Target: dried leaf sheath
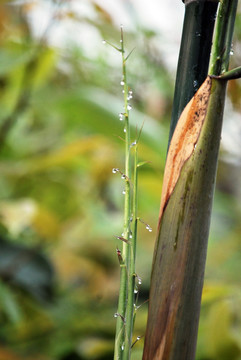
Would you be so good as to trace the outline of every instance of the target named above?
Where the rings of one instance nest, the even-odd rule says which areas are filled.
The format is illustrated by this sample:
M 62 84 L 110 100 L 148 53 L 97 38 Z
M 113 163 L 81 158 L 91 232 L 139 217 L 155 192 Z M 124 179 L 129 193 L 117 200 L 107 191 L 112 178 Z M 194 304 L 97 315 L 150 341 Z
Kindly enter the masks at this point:
M 193 152 L 199 137 L 202 126 L 205 119 L 209 99 L 211 90 L 211 78 L 207 77 L 203 84 L 184 109 L 181 115 L 171 141 L 170 147 L 168 153 L 165 169 L 163 186 L 162 191 L 161 203 L 159 219 L 160 219 L 178 179 L 182 168 L 184 164 Z
M 180 118 L 173 137 L 167 160 L 161 205 L 160 222 L 153 262 L 148 319 L 143 358 L 145 360 L 176 360 L 176 354 L 180 354 L 178 360 L 194 360 L 203 280 L 205 266 L 210 217 L 216 172 L 216 168 L 220 139 L 226 83 L 212 79 L 208 77 L 184 110 Z

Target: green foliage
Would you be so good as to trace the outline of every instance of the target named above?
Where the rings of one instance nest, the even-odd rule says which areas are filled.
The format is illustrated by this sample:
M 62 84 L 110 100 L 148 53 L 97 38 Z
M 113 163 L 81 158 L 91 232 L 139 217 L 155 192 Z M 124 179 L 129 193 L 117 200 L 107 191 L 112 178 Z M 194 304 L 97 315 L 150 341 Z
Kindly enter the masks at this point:
M 118 137 L 123 130 L 117 114 L 122 110 L 119 70 L 120 65 L 101 42 L 97 43 L 95 56 L 87 55 L 81 47 L 70 44 L 60 49 L 48 42 L 48 30 L 40 39 L 35 37 L 27 19 L 31 10 L 25 2 L 12 3 L 11 7 L 1 4 L 0 43 L 0 210 L 1 222 L 5 228 L 0 234 L 11 240 L 10 244 L 23 246 L 45 256 L 55 269 L 55 288 L 52 302 L 40 302 L 28 291 L 8 281 L 0 283 L 0 359 L 65 360 L 72 354 L 78 359 L 112 359 L 117 298 L 119 282 L 119 270 L 115 252 L 117 240 L 114 236 L 119 234 L 122 227 L 123 183 L 110 172 L 113 167 L 124 168 L 122 152 L 123 143 Z M 197 359 L 220 359 L 221 344 L 225 344 L 236 360 L 241 347 L 240 292 L 240 192 L 223 174 L 238 168 L 221 160 L 217 187 L 203 300 L 204 304 L 201 321 Z M 157 222 L 166 149 L 173 83 L 159 51 L 155 46 L 155 32 L 142 31 L 143 42 L 140 42 L 140 32 L 126 31 L 128 48 L 137 47 L 129 60 L 129 79 L 134 91 L 132 122 L 132 132 L 145 121 L 139 149 L 140 162 L 151 161 L 140 169 L 139 186 L 140 192 L 139 205 L 141 218 L 146 219 L 154 230 Z M 142 279 L 139 305 L 147 300 L 155 233 L 148 233 L 140 223 L 137 253 L 137 273 Z M 86 23 L 97 32 L 100 39 L 107 38 L 114 42 L 118 41 L 119 30 L 106 14 L 106 10 L 94 7 L 96 22 L 85 19 L 75 19 L 63 6 L 58 22 L 59 27 L 65 19 Z M 217 315 L 225 308 L 230 316 L 222 336 L 227 340 L 220 342 L 220 337 L 216 337 L 212 350 L 208 350 L 215 334 L 206 337 L 206 328 L 218 326 Z M 145 303 L 137 312 L 134 338 L 144 334 L 147 308 Z M 238 112 L 241 108 L 236 94 L 240 89 L 240 81 L 234 80 L 230 86 L 231 98 Z M 143 338 L 133 348 L 133 359 L 140 359 L 143 343 Z M 234 44 L 234 48 L 240 46 L 240 36 Z

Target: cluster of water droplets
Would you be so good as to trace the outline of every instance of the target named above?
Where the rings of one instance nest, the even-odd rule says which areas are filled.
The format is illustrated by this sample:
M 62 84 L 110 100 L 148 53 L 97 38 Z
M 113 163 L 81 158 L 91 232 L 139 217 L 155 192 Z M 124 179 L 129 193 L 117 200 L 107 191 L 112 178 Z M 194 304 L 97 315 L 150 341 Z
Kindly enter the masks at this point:
M 113 174 L 115 174 L 119 172 L 120 171 L 119 168 L 113 168 L 112 171 Z
M 127 181 L 129 180 L 127 176 L 122 172 L 121 172 L 119 168 L 113 168 L 112 171 L 113 174 L 120 173 L 121 175 L 121 179 L 123 180 L 127 180 Z M 126 194 L 126 190 L 124 188 L 122 191 L 123 196 L 124 195 Z
M 194 90 L 197 91 L 198 89 L 198 80 L 194 80 L 193 82 Z
M 125 114 L 124 113 L 120 113 L 119 116 L 119 120 L 122 121 L 124 120 Z
M 146 229 L 150 232 L 152 232 L 152 227 L 151 229 L 150 225 L 146 225 Z

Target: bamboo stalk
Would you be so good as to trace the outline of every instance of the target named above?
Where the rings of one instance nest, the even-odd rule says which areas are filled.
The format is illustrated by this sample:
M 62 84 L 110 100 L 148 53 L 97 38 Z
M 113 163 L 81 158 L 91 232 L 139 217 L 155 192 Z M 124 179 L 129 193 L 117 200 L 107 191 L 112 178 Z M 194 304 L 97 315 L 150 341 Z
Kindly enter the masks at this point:
M 170 145 L 165 170 L 158 233 L 153 262 L 147 328 L 143 356 L 143 360 L 194 360 L 195 354 L 201 298 L 206 257 L 207 245 L 219 147 L 226 88 L 226 81 L 218 80 L 209 76 L 185 108 L 179 120 Z M 220 5 L 213 47 L 211 65 L 211 75 L 218 75 L 222 72 L 227 70 L 234 22 L 237 6 L 237 0 L 223 0 Z
M 171 120 L 169 138 L 169 145 L 178 120 L 185 106 L 201 85 L 207 76 L 212 40 L 216 11 L 217 11 L 218 1 L 213 0 L 193 1 L 185 0 L 185 13 L 182 36 L 177 69 L 172 115 Z

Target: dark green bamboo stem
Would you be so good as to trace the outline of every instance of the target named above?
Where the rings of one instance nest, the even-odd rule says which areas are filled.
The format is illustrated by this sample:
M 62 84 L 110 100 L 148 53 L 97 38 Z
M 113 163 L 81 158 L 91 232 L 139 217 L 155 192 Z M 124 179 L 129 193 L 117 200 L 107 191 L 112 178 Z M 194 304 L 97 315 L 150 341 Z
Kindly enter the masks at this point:
M 212 37 L 218 1 L 208 0 L 196 1 L 184 1 L 185 5 L 185 13 L 182 36 L 176 78 L 175 90 L 173 102 L 173 107 L 172 114 L 169 137 L 169 144 L 170 142 L 178 120 L 185 106 L 195 93 L 205 79 L 207 75 L 212 41 Z
M 190 156 L 183 165 L 173 192 L 168 200 L 159 220 L 159 226 L 156 245 L 154 253 L 149 304 L 148 320 L 144 347 L 143 360 L 194 360 L 201 300 L 204 273 L 210 220 L 221 131 L 226 88 L 226 81 L 208 77 L 207 82 L 211 88 L 207 99 L 205 111 L 205 119 L 198 139 Z M 218 23 L 216 29 L 213 46 L 210 74 L 218 76 L 228 68 L 229 58 L 234 22 L 237 6 L 237 0 L 223 0 L 219 8 Z M 188 112 L 191 123 L 195 120 L 198 113 Z M 204 93 L 201 93 L 198 101 L 202 101 Z

